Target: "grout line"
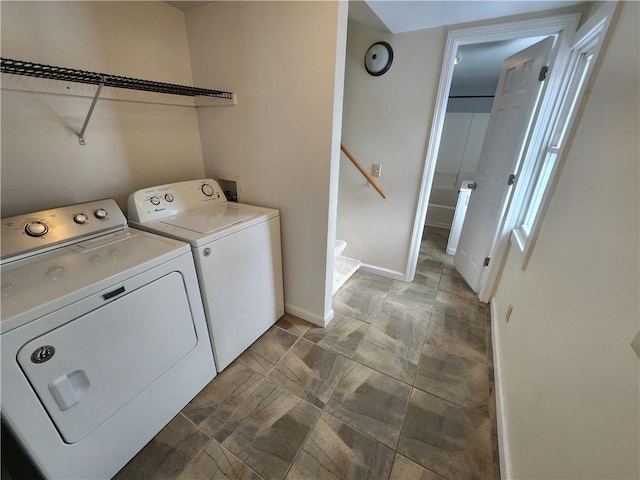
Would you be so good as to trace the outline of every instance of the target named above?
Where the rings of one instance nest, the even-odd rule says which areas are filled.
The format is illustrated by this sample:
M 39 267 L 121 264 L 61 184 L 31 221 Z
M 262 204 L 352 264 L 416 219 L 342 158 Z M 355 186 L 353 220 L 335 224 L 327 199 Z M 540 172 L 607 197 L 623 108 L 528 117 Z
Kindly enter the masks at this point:
M 361 430 L 355 426 L 348 423 L 338 417 L 327 411 L 323 411 L 323 412 L 337 421 L 343 425 L 372 440 L 376 443 L 391 450 L 395 453 L 397 453 L 396 448 L 392 447 L 381 441 L 375 438 L 369 434 Z M 401 436 L 399 434 L 398 438 Z M 397 441 L 396 444 L 397 446 Z
M 213 439 L 213 436 L 211 435 L 201 427 L 190 419 L 182 410 L 179 414 L 179 415 L 183 416 L 188 422 L 194 426 L 203 433 L 210 439 Z
M 258 372 L 243 364 L 239 363 L 240 366 L 249 370 L 260 377 L 258 383 L 249 396 L 240 402 L 237 406 L 228 416 L 225 420 L 216 430 L 214 435 L 222 431 L 225 426 L 233 416 L 238 409 L 243 406 L 245 402 L 249 400 L 255 391 L 259 389 L 262 384 L 266 381 L 266 377 Z M 227 369 L 231 367 L 236 360 L 226 368 Z M 215 435 L 210 438 L 215 439 Z
M 181 411 L 179 414 L 189 423 L 193 425 L 200 431 L 205 434 L 208 440 L 204 443 L 202 447 L 195 453 L 191 459 L 179 473 L 176 477 L 177 478 L 187 469 L 204 450 L 205 448 L 213 438 L 198 425 L 192 421 Z
M 288 353 L 292 351 L 295 346 L 302 338 L 302 336 L 297 336 L 296 340 L 293 343 L 284 353 L 281 357 L 264 376 L 265 380 L 276 368 L 283 360 L 288 354 Z M 295 335 L 285 329 L 280 328 L 276 325 L 273 325 L 277 328 L 291 335 Z
M 287 477 L 293 465 L 303 449 L 304 446 L 310 437 L 313 430 L 324 412 L 324 411 L 305 399 L 300 399 L 307 403 L 319 411 L 319 413 L 315 420 L 309 429 L 305 437 L 299 446 L 288 467 L 283 479 Z

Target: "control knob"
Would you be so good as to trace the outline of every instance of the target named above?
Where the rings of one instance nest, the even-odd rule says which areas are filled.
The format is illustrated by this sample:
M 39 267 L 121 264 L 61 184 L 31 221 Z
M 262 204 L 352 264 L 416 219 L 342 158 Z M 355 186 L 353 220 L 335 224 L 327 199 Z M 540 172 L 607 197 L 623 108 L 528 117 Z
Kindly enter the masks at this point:
M 97 209 L 94 213 L 95 217 L 99 219 L 104 219 L 106 218 L 108 214 L 107 211 L 101 208 L 99 209 Z
M 45 235 L 48 231 L 48 227 L 45 223 L 38 221 L 30 222 L 25 226 L 25 232 L 29 235 L 35 237 L 40 237 Z
M 160 199 L 156 196 L 152 196 L 150 199 L 151 204 L 156 205 L 156 206 L 160 204 Z
M 164 197 L 167 202 L 172 202 L 174 201 L 174 197 L 173 194 L 169 193 L 166 193 Z
M 73 218 L 75 223 L 81 224 L 85 224 L 87 222 L 88 218 L 85 214 L 81 213 L 77 213 L 79 214 L 75 214 Z
M 209 184 L 203 184 L 201 188 L 202 193 L 207 196 L 209 197 L 213 196 L 214 192 L 214 188 Z

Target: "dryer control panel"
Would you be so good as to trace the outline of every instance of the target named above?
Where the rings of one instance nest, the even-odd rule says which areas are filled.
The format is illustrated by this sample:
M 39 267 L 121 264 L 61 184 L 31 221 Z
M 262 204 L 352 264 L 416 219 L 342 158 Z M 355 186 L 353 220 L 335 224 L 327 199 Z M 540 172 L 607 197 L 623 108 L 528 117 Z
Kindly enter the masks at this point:
M 205 207 L 226 204 L 227 199 L 220 185 L 214 179 L 200 179 L 152 187 L 134 192 L 128 197 L 128 214 L 130 221 L 137 223 L 144 223 L 161 219 L 171 216 Z
M 81 239 L 86 239 L 112 231 L 123 229 L 127 224 L 126 218 L 114 199 L 105 199 L 10 217 L 2 219 L 1 232 L 1 256 L 2 262 L 16 260 L 30 254 L 37 253 L 73 243 Z

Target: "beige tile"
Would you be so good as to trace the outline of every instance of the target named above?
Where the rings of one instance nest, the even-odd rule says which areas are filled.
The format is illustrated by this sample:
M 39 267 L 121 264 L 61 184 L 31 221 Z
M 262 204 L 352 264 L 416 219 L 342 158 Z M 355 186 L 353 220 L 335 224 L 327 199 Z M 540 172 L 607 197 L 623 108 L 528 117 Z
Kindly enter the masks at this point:
M 298 337 L 275 326 L 272 327 L 264 334 L 252 345 L 235 360 L 248 367 L 262 375 L 268 374 L 275 365 L 295 343 Z
M 283 388 L 266 380 L 234 413 L 214 437 L 218 442 L 263 477 L 269 479 L 283 479 L 299 450 L 317 419 L 321 411 L 309 403 L 290 393 Z
M 384 330 L 388 331 L 395 337 L 408 337 L 423 341 L 429 324 L 431 314 L 429 310 L 425 309 L 410 307 L 387 298 L 376 314 L 370 318 L 370 323 Z
M 430 321 L 428 331 L 426 338 L 426 343 L 471 359 L 478 361 L 485 361 L 487 358 L 487 346 L 486 339 L 487 333 L 485 329 L 464 319 L 446 314 L 432 313 Z
M 489 389 L 489 377 L 485 361 L 476 361 L 437 347 L 425 344 L 420 359 L 414 383 L 415 387 L 473 411 L 479 414 L 488 415 Z
M 235 361 L 221 373 L 214 378 L 183 410 L 184 415 L 211 435 L 213 435 L 231 415 L 240 404 L 249 397 L 263 380 L 263 377 L 254 371 Z
M 353 358 L 356 361 L 410 385 L 413 383 L 421 353 L 423 335 L 416 337 L 399 335 L 397 330 L 391 325 L 385 329 L 372 325 L 358 347 Z
M 296 344 L 277 365 L 266 378 L 279 384 L 289 391 L 321 408 L 325 405 L 347 366 L 349 361 L 346 357 L 322 348 L 311 342 L 301 339 Z
M 130 479 L 135 480 L 175 479 L 188 464 L 193 460 L 210 438 L 190 422 L 180 413 L 140 451 L 113 479 L 120 480 Z
M 369 294 L 374 292 L 386 294 L 393 284 L 393 280 L 385 277 L 366 272 L 360 271 L 355 274 L 345 283 L 345 287 L 351 289 Z
M 299 337 L 300 336 L 304 335 L 304 334 L 312 324 L 300 318 L 290 314 L 286 313 L 277 321 L 275 325 Z
M 477 302 L 478 300 L 477 294 L 471 289 L 464 279 L 458 276 L 454 276 L 447 274 L 442 274 L 438 289 L 439 291 L 460 297 L 470 302 Z
M 178 480 L 194 480 L 209 479 L 221 480 L 225 479 L 234 480 L 261 480 L 261 477 L 227 450 L 215 440 L 211 440 L 200 453 L 183 471 L 178 478 Z
M 424 284 L 424 285 L 435 284 L 436 286 L 439 284 L 444 264 L 442 260 L 437 260 L 429 256 L 423 254 L 419 256 L 415 277 L 413 283 Z
M 364 435 L 327 414 L 323 413 L 315 425 L 287 476 L 287 480 L 352 480 L 387 479 L 393 462 L 393 450 Z
M 433 304 L 435 300 L 437 292 L 437 288 L 434 284 L 428 285 L 422 285 L 414 283 L 408 283 L 400 281 L 395 281 L 386 299 L 387 300 L 424 311 L 431 312 Z
M 411 389 L 408 385 L 356 362 L 352 361 L 333 393 L 324 410 L 348 425 L 372 437 L 390 447 L 395 448 Z
M 486 322 L 485 305 L 476 300 L 470 301 L 455 295 L 440 291 L 438 291 L 433 307 L 433 312 L 451 316 L 469 322 L 469 323 L 482 328 L 486 328 Z
M 374 315 L 383 303 L 387 293 L 376 290 L 363 291 L 358 289 L 350 288 L 347 284 L 339 290 L 333 298 L 333 309 L 337 312 L 358 320 L 367 321 L 370 316 Z
M 478 415 L 470 411 L 415 388 L 412 393 L 399 442 L 397 451 L 415 462 L 448 479 L 473 479 L 484 480 L 492 478 L 492 458 L 490 442 L 490 421 L 488 416 Z
M 397 453 L 389 480 L 446 480 L 446 479 L 422 466 L 403 456 L 398 454 Z
M 453 257 L 451 257 L 451 258 L 447 263 L 446 259 L 443 263 L 443 266 L 442 273 L 445 274 L 456 277 L 458 277 L 462 278 L 460 274 L 453 264 Z
M 306 332 L 303 338 L 317 344 L 322 347 L 340 354 L 349 358 L 351 357 L 369 328 L 369 324 L 349 317 L 345 315 L 341 315 L 336 318 L 325 328 L 313 326 Z

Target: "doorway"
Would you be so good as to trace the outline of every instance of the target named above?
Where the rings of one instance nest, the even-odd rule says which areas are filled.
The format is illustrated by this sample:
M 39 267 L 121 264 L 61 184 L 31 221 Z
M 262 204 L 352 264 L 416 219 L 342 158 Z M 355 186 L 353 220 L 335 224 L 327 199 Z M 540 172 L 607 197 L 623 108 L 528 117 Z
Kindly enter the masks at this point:
M 454 63 L 454 70 L 446 110 L 427 213 L 425 227 L 439 227 L 451 230 L 460 187 L 474 180 L 503 61 L 507 58 L 543 39 L 545 37 L 528 37 L 520 39 L 514 39 L 461 46 L 458 50 Z M 460 211 L 455 224 L 460 220 Z
M 467 46 L 497 42 L 501 42 L 530 37 L 541 37 L 554 36 L 556 40 L 551 57 L 552 64 L 557 71 L 562 71 L 568 61 L 571 38 L 577 27 L 579 14 L 565 15 L 540 19 L 452 31 L 448 34 L 433 120 L 428 142 L 428 147 L 421 184 L 405 278 L 408 282 L 414 278 L 422 235 L 436 170 L 436 166 L 452 83 L 456 57 L 460 49 Z M 533 138 L 549 120 L 553 105 L 553 98 L 557 93 L 562 80 L 560 75 L 549 79 L 533 131 Z M 494 257 L 493 265 L 489 265 L 484 273 L 479 290 L 479 300 L 486 302 L 490 299 L 496 277 L 491 270 L 502 264 L 502 259 Z M 504 242 L 507 238 L 495 240 L 492 249 L 496 249 L 496 243 Z

